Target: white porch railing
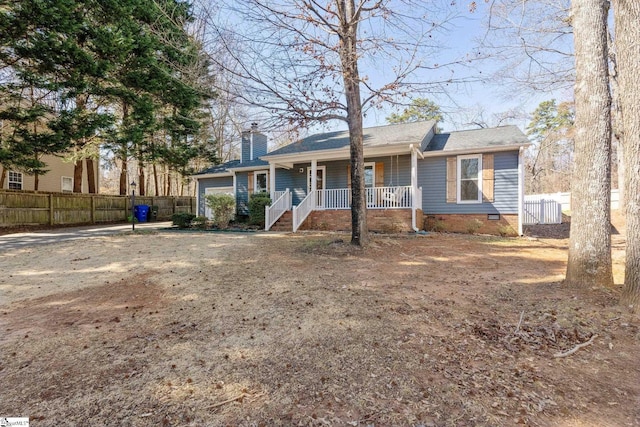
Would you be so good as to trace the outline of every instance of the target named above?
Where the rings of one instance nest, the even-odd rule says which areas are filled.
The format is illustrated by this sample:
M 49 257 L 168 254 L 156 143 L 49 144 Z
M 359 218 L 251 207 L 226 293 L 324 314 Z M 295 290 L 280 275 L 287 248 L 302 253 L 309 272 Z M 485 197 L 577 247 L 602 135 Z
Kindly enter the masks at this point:
M 313 197 L 316 192 L 310 192 L 297 206 L 293 208 L 292 212 L 293 232 L 296 232 L 301 225 L 308 216 L 315 208 L 314 197 Z
M 523 224 L 525 225 L 542 224 L 558 224 L 562 223 L 562 204 L 555 200 L 541 199 L 539 200 L 525 200 L 523 212 L 524 213 Z
M 412 197 L 411 186 L 399 186 L 397 187 L 374 187 L 365 189 L 366 199 L 368 209 L 403 209 L 412 208 Z M 347 188 L 338 189 L 316 190 L 317 210 L 328 209 L 350 209 L 351 205 L 351 189 Z
M 367 208 L 372 209 L 403 209 L 412 208 L 411 186 L 398 186 L 396 187 L 379 187 L 367 188 L 366 191 Z
M 265 230 L 268 231 L 283 214 L 287 211 L 291 209 L 292 199 L 289 189 L 282 191 L 274 191 L 274 200 L 270 206 L 265 206 Z

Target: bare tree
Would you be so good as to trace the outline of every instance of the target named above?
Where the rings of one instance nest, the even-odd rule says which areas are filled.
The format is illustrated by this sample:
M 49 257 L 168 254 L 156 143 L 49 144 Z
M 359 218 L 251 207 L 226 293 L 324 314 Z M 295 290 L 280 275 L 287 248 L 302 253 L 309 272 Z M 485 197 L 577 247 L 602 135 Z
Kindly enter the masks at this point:
M 617 63 L 619 74 L 620 95 L 619 99 L 625 133 L 624 154 L 626 158 L 629 173 L 626 174 L 624 187 L 627 199 L 626 208 L 626 252 L 624 289 L 621 298 L 621 303 L 630 307 L 633 311 L 637 311 L 637 306 L 640 301 L 640 89 L 638 85 L 638 74 L 640 70 L 638 63 L 640 56 L 640 29 L 637 24 L 640 20 L 640 2 L 629 0 L 614 0 L 614 10 Z
M 278 1 L 250 0 L 242 3 L 231 2 L 217 10 L 208 9 L 211 60 L 243 84 L 230 85 L 235 97 L 250 105 L 263 108 L 271 124 L 306 127 L 313 123 L 340 120 L 347 124 L 350 135 L 352 198 L 352 244 L 365 245 L 368 239 L 364 183 L 363 135 L 362 127 L 363 115 L 387 102 L 397 101 L 409 93 L 413 95 L 443 92 L 447 86 L 466 77 L 454 75 L 451 67 L 455 64 L 463 64 L 472 58 L 451 58 L 438 61 L 432 60 L 439 49 L 438 35 L 444 31 L 457 12 L 450 2 L 441 1 L 339 0 L 308 0 Z M 429 72 L 429 77 L 416 78 L 416 73 Z
M 554 97 L 559 92 L 569 92 L 575 81 L 575 76 L 572 21 L 570 14 L 570 0 L 493 0 L 487 5 L 486 32 L 479 42 L 479 50 L 484 52 L 486 57 L 494 61 L 497 57 L 503 65 L 494 73 L 493 77 L 507 83 L 504 87 L 510 97 L 514 89 L 537 94 L 541 91 L 552 93 Z M 625 158 L 622 154 L 623 136 L 622 120 L 619 116 L 615 47 L 614 39 L 610 37 L 608 41 L 609 50 L 610 88 L 612 96 L 613 141 L 616 151 L 612 167 L 616 175 L 612 175 L 612 179 L 620 183 L 624 181 Z M 619 183 L 620 209 L 624 211 L 624 189 Z
M 494 0 L 489 3 L 486 26 L 487 30 L 484 36 L 479 42 L 479 49 L 485 52 L 490 59 L 501 65 L 496 74 L 503 81 L 508 82 L 511 90 L 514 86 L 522 90 L 551 92 L 560 89 L 570 89 L 575 79 L 575 72 L 573 60 L 573 41 L 571 23 L 569 18 L 570 0 Z
M 572 181 L 572 219 L 569 244 L 569 255 L 565 283 L 572 287 L 589 288 L 595 285 L 608 286 L 613 284 L 611 253 L 610 212 L 610 149 L 611 127 L 611 101 L 608 84 L 607 28 L 608 0 L 574 0 L 572 6 L 572 20 L 574 31 L 576 82 L 575 87 L 575 160 Z

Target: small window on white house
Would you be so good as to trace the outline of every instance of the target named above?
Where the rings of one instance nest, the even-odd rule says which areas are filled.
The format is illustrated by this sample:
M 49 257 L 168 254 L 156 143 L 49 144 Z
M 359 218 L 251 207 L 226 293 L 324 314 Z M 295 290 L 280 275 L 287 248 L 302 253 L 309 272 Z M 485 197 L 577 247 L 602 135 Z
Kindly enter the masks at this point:
M 8 187 L 9 189 L 18 190 L 22 190 L 23 188 L 23 174 L 20 172 L 9 171 L 8 174 Z
M 254 174 L 255 180 L 254 190 L 256 193 L 269 191 L 268 188 L 268 179 L 267 172 L 257 172 Z
M 61 177 L 62 183 L 61 188 L 63 193 L 69 193 L 73 192 L 73 178 L 71 177 L 63 177 L 65 176 Z
M 458 156 L 457 175 L 458 184 L 457 187 L 458 194 L 457 195 L 458 203 L 482 203 L 482 181 L 481 177 L 482 165 L 482 155 L 466 155 L 464 156 Z

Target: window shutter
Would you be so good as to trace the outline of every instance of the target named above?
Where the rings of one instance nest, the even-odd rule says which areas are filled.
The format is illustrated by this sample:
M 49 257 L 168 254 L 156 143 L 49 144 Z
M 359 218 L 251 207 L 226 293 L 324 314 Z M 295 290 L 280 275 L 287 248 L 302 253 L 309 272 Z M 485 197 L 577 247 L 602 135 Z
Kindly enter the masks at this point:
M 457 189 L 456 185 L 457 177 L 457 157 L 447 157 L 446 178 L 446 203 L 457 203 Z
M 254 190 L 254 174 L 253 172 L 249 172 L 248 175 L 248 193 L 249 195 L 253 194 Z
M 349 163 L 347 166 L 347 188 L 351 188 L 351 166 Z
M 384 163 L 382 162 L 376 162 L 375 165 L 375 187 L 384 187 Z
M 484 154 L 482 158 L 482 175 L 483 183 L 482 181 L 483 202 L 494 202 L 494 154 Z

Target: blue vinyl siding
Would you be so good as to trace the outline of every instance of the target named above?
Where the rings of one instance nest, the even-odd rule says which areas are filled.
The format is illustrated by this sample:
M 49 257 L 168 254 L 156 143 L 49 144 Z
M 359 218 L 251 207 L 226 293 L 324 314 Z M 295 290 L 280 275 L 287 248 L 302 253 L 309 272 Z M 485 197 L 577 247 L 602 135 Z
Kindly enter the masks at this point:
M 425 214 L 482 214 L 487 213 L 516 214 L 518 210 L 518 151 L 494 154 L 494 203 L 464 204 L 446 203 L 446 157 L 431 157 L 423 159 L 418 159 L 418 186 L 422 188 L 423 202 L 422 207 Z
M 205 192 L 207 188 L 233 187 L 233 177 L 229 176 L 227 177 L 220 177 L 200 179 L 198 181 L 198 198 L 199 202 L 198 211 L 198 215 L 205 215 L 205 202 L 204 198 Z
M 260 133 L 254 133 L 253 136 L 253 159 L 257 159 L 261 156 L 267 154 L 268 144 L 267 137 Z
M 236 175 L 236 202 L 237 210 L 238 214 L 243 215 L 248 215 L 248 172 L 238 172 Z
M 257 159 L 261 156 L 267 154 L 268 144 L 267 137 L 260 133 L 243 132 L 241 142 L 241 158 L 242 162 L 248 162 Z M 251 157 L 252 152 L 251 147 L 253 143 L 253 157 Z
M 247 132 L 242 134 L 241 145 L 241 161 L 243 162 L 247 162 L 251 160 L 250 155 L 250 133 Z

